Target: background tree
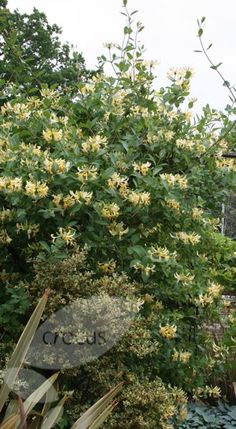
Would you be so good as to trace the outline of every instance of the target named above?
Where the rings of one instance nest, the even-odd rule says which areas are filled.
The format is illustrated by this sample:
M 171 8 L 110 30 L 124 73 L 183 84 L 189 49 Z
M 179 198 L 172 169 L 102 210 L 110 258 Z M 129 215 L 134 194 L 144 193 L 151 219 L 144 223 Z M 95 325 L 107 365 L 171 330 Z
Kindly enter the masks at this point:
M 81 53 L 72 50 L 72 46 L 67 43 L 61 43 L 60 38 L 61 30 L 56 24 L 50 25 L 45 14 L 34 8 L 33 12 L 29 14 L 23 14 L 16 10 L 12 12 L 8 9 L 6 0 L 1 0 L 0 5 L 0 77 L 3 85 L 10 82 L 18 85 L 28 93 L 34 94 L 42 84 L 53 85 L 64 87 L 71 87 L 76 85 L 79 80 L 88 78 L 92 72 L 86 70 L 84 58 Z

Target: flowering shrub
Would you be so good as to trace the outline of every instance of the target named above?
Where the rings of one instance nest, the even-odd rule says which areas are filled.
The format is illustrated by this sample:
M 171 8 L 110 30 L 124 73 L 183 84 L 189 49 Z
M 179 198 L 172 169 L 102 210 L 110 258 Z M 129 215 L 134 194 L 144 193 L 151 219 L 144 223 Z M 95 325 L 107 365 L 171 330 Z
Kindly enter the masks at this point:
M 104 68 L 107 62 L 112 65 L 115 75 L 99 74 L 86 84 L 78 83 L 77 94 L 72 98 L 55 89 L 41 88 L 41 98 L 23 98 L 19 96 L 2 107 L 0 121 L 0 168 L 1 228 L 0 232 L 1 278 L 4 284 L 0 294 L 10 308 L 13 323 L 10 327 L 4 308 L 0 316 L 6 337 L 12 335 L 23 313 L 27 299 L 34 300 L 47 285 L 55 292 L 53 310 L 77 298 L 103 292 L 116 295 L 134 295 L 141 299 L 140 326 L 133 329 L 107 358 L 111 362 L 120 357 L 122 369 L 121 378 L 133 371 L 138 390 L 140 370 L 151 390 L 154 377 L 158 376 L 165 382 L 191 391 L 191 387 L 202 387 L 214 367 L 209 359 L 213 343 L 204 331 L 204 324 L 218 317 L 224 283 L 230 286 L 233 282 L 224 276 L 229 266 L 233 270 L 236 244 L 231 241 L 225 256 L 226 239 L 219 232 L 221 203 L 234 184 L 235 162 L 222 159 L 222 153 L 233 148 L 232 133 L 224 133 L 225 127 L 231 124 L 228 116 L 206 107 L 200 118 L 192 118 L 191 111 L 194 102 L 188 98 L 192 73 L 191 69 L 173 70 L 169 76 L 170 85 L 155 92 L 153 88 L 153 66 L 142 59 L 142 48 L 134 42 L 131 16 L 127 14 L 128 23 L 124 30 L 125 42 L 122 47 L 108 43 L 108 58 L 102 56 L 99 61 Z M 81 374 L 93 374 L 92 392 L 99 386 L 105 389 L 108 364 L 103 357 L 100 361 L 77 371 Z M 160 422 L 160 427 L 167 428 L 169 418 L 173 413 L 169 412 L 167 418 Z M 139 421 L 139 428 L 153 427 L 148 421 Z M 134 427 L 129 417 L 124 427 Z M 8 301 L 14 290 L 15 302 Z M 135 31 L 140 32 L 142 28 L 139 22 Z M 112 378 L 117 371 L 113 365 Z M 102 374 L 104 381 L 97 382 Z

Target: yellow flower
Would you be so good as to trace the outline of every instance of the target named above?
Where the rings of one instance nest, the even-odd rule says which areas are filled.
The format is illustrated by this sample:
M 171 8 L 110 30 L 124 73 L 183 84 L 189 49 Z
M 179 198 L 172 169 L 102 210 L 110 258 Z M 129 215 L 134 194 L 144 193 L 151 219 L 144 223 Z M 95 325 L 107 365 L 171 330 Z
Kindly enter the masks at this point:
M 113 94 L 112 102 L 113 112 L 118 115 L 122 115 L 124 112 L 123 104 L 124 100 L 124 99 L 127 94 L 124 90 L 119 90 L 114 96 Z
M 26 182 L 25 190 L 26 194 L 33 197 L 36 197 L 36 183 L 29 181 Z
M 188 244 L 195 245 L 199 243 L 201 238 L 198 234 L 194 233 L 188 234 L 185 232 L 179 232 L 175 234 L 175 238 L 181 241 L 185 244 Z
M 54 90 L 47 88 L 43 88 L 45 89 L 41 89 L 40 92 L 43 98 L 44 97 L 50 98 L 54 98 L 58 97 L 59 94 L 58 93 L 56 90 Z
M 200 293 L 199 298 L 195 299 L 195 301 L 194 301 L 197 306 L 201 306 L 204 307 L 213 303 L 214 301 L 213 302 L 213 297 L 207 294 L 201 294 Z
M 179 417 L 180 421 L 184 421 L 186 418 L 188 413 L 187 408 L 182 406 L 179 411 Z
M 168 142 L 170 142 L 172 139 L 174 135 L 174 132 L 172 131 L 168 131 L 164 133 L 164 139 Z
M 195 277 L 195 276 L 190 274 L 190 273 L 183 274 L 183 273 L 181 274 L 175 273 L 174 276 L 178 283 L 179 282 L 183 283 L 184 286 L 185 284 L 185 286 L 192 283 Z
M 175 82 L 177 84 L 181 84 L 182 82 L 189 79 L 193 74 L 193 69 L 191 68 L 170 68 L 170 69 L 167 74 L 167 76 L 170 80 Z M 188 79 L 187 78 L 187 76 L 189 76 Z
M 52 172 L 53 165 L 53 161 L 48 159 L 47 157 L 44 161 L 44 167 L 47 172 L 51 174 Z
M 195 144 L 194 141 L 190 140 L 182 139 L 177 139 L 176 142 L 176 146 L 179 148 L 181 148 L 191 151 L 193 150 Z
M 38 182 L 27 181 L 25 188 L 25 193 L 33 198 L 38 197 L 42 198 L 46 196 L 47 196 L 49 188 L 45 182 L 41 182 L 37 181 Z
M 149 117 L 149 113 L 148 108 L 146 108 L 142 106 L 136 105 L 137 106 L 132 106 L 130 110 L 131 114 L 138 115 L 140 115 L 145 118 L 148 117 Z
M 85 182 L 89 180 L 95 180 L 97 176 L 97 168 L 94 166 L 90 167 L 85 165 L 81 167 L 79 167 L 77 168 L 78 172 L 76 173 L 78 178 L 81 182 Z
M 176 337 L 177 327 L 174 325 L 168 325 L 170 324 L 163 326 L 160 327 L 159 332 L 161 336 L 168 339 L 172 339 Z
M 175 252 L 171 254 L 167 248 L 168 247 L 155 246 L 157 247 L 152 246 L 148 251 L 148 254 L 151 258 L 156 259 L 168 261 L 169 260 L 176 257 L 176 252 Z
M 69 195 L 68 195 L 64 197 L 63 200 L 63 208 L 66 209 L 71 207 L 75 204 L 75 200 L 73 196 Z
M 225 300 L 227 299 L 223 300 L 223 306 L 226 308 L 230 308 L 232 304 L 230 300 Z
M 221 389 L 217 386 L 213 387 L 209 386 L 206 386 L 205 390 L 207 394 L 211 397 L 216 398 L 216 399 L 221 397 Z
M 177 200 L 173 199 L 166 199 L 166 203 L 168 207 L 174 210 L 179 211 L 180 209 L 180 204 Z
M 179 358 L 180 362 L 184 363 L 188 363 L 191 356 L 191 353 L 186 351 L 184 352 L 180 352 L 179 354 Z
M 162 413 L 162 417 L 164 420 L 168 420 L 169 419 L 175 414 L 176 414 L 176 407 L 173 405 L 169 405 L 167 406 L 166 406 Z M 169 426 L 169 429 L 171 429 L 171 426 Z M 173 429 L 173 426 L 172 427 Z
M 179 359 L 179 353 L 175 348 L 174 351 L 172 355 L 172 357 L 171 357 L 173 362 L 177 362 Z
M 140 270 L 143 273 L 149 276 L 150 274 L 151 273 L 155 272 L 155 265 L 148 265 L 150 264 L 144 265 L 140 263 L 138 263 L 133 266 L 133 267 L 136 271 Z
M 39 196 L 41 198 L 46 197 L 48 193 L 49 188 L 48 187 L 46 184 L 47 183 L 43 183 L 37 182 L 37 196 Z
M 55 240 L 59 238 L 66 242 L 66 244 L 73 245 L 75 241 L 75 231 L 73 228 L 67 227 L 69 228 L 64 228 L 60 227 L 59 230 L 59 231 L 56 235 L 52 234 L 51 233 L 52 241 L 54 244 Z
M 210 282 L 210 287 L 208 289 L 208 293 L 211 297 L 216 298 L 222 293 L 223 289 L 222 285 L 221 285 L 217 283 L 212 282 L 211 284 Z
M 116 262 L 112 259 L 107 262 L 103 263 L 98 263 L 99 270 L 103 273 L 107 274 L 111 274 L 115 272 L 116 266 Z
M 115 203 L 107 203 L 106 205 L 105 203 L 101 211 L 102 218 L 103 217 L 109 219 L 114 219 L 118 217 L 120 213 L 120 207 Z
M 206 254 L 199 254 L 197 251 L 197 255 L 202 262 L 207 262 L 208 260 L 208 258 Z
M 139 192 L 131 191 L 127 196 L 128 201 L 135 205 L 148 205 L 151 203 L 150 194 L 149 192 Z
M 24 223 L 17 223 L 16 225 L 17 233 L 19 233 L 21 231 L 26 231 L 27 233 L 28 238 L 30 239 L 32 235 L 34 237 L 39 231 L 40 226 L 39 224 L 35 224 L 26 222 Z
M 82 151 L 86 153 L 91 152 L 95 152 L 107 145 L 107 141 L 106 137 L 102 137 L 98 135 L 97 135 L 93 137 L 89 137 L 87 141 L 83 142 L 81 146 L 82 146 Z
M 232 314 L 229 314 L 228 319 L 229 322 L 233 324 L 235 323 L 236 319 Z
M 126 198 L 128 191 L 128 185 L 127 181 L 124 182 L 119 185 L 119 193 L 122 198 Z
M 191 121 L 192 113 L 189 111 L 187 111 L 184 113 L 186 121 L 190 122 Z
M 124 225 L 123 222 L 118 223 L 114 222 L 109 225 L 108 224 L 108 229 L 111 235 L 114 236 L 118 236 L 120 240 L 121 239 L 123 235 L 127 234 L 129 230 L 129 228 L 124 229 Z
M 58 195 L 53 195 L 53 200 L 52 200 L 54 205 L 59 208 L 60 208 L 60 204 L 63 198 L 63 194 L 56 194 Z
M 1 229 L 3 230 L 0 230 L 0 242 L 4 244 L 10 244 L 12 240 L 11 238 L 8 234 L 8 233 L 5 229 Z
M 175 187 L 176 185 L 180 187 L 180 189 L 187 189 L 188 185 L 188 181 L 186 177 L 186 176 L 178 174 L 166 173 L 162 173 L 164 174 L 160 174 L 160 178 L 164 181 L 171 187 Z
M 7 177 L 0 177 L 0 191 L 4 190 L 4 188 L 5 190 L 9 182 L 9 178 Z
M 3 208 L 0 212 L 0 219 L 3 223 L 6 219 L 11 219 L 13 216 L 13 214 L 12 210 Z
M 108 186 L 110 189 L 114 189 L 115 187 L 119 188 L 122 184 L 123 189 L 125 187 L 127 187 L 127 182 L 128 178 L 126 177 L 121 178 L 120 174 L 115 172 L 112 175 L 108 181 Z
M 59 173 L 63 173 L 68 171 L 70 166 L 70 162 L 66 162 L 64 159 L 60 158 L 61 159 L 55 159 L 54 162 L 56 165 L 59 172 Z
M 134 170 L 135 171 L 136 171 L 142 175 L 144 176 L 147 175 L 148 172 L 151 166 L 151 163 L 149 162 L 139 164 L 135 162 L 134 161 L 132 165 Z
M 83 130 L 80 128 L 79 127 L 76 131 L 76 134 L 78 138 L 81 138 L 83 135 Z
M 91 202 L 93 193 L 92 192 L 80 191 L 75 191 L 77 192 L 70 191 L 70 195 L 71 195 L 75 202 L 85 202 L 85 204 L 89 204 Z
M 236 164 L 234 159 L 226 159 L 228 158 L 224 159 L 216 160 L 216 167 L 220 169 L 223 169 L 227 171 L 235 171 L 236 169 Z
M 201 219 L 204 212 L 202 209 L 196 207 L 192 209 L 192 218 L 195 220 L 199 220 Z
M 133 191 L 132 191 L 128 194 L 127 198 L 132 204 L 137 205 L 138 205 L 140 200 L 139 198 L 139 194 Z
M 16 179 L 11 179 L 8 184 L 8 189 L 12 191 L 18 191 L 22 189 L 22 178 L 14 178 Z
M 47 129 L 43 131 L 43 137 L 47 142 L 56 141 L 60 141 L 62 138 L 62 134 L 63 136 L 62 130 L 53 129 L 47 128 Z
M 200 156 L 206 152 L 206 148 L 203 144 L 199 143 L 196 143 L 194 148 L 194 152 L 198 155 Z

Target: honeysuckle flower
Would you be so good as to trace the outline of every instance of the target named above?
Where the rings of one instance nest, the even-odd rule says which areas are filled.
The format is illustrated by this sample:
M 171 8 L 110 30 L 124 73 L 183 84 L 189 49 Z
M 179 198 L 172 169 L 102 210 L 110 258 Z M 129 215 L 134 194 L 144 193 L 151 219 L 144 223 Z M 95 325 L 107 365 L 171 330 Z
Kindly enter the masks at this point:
M 75 235 L 76 233 L 74 229 L 69 227 L 65 228 L 59 227 L 58 231 L 56 235 L 52 234 L 51 233 L 52 242 L 54 243 L 56 239 L 60 238 L 61 239 L 66 242 L 66 244 L 70 245 L 74 244 L 75 240 Z
M 149 162 L 143 163 L 139 163 L 133 162 L 132 166 L 133 166 L 134 171 L 136 171 L 142 175 L 145 176 L 149 172 L 151 165 L 151 163 Z
M 176 362 L 177 361 L 184 363 L 188 363 L 190 358 L 192 354 L 190 352 L 184 351 L 177 351 L 175 348 L 174 351 L 172 355 L 172 361 Z
M 78 170 L 76 174 L 78 178 L 81 182 L 85 182 L 89 180 L 94 180 L 96 179 L 98 174 L 97 167 L 93 166 L 90 167 L 89 165 L 83 165 L 82 167 L 78 167 L 77 170 Z
M 216 298 L 221 294 L 223 290 L 223 286 L 218 283 L 212 282 L 210 282 L 210 286 L 208 288 L 207 293 L 212 297 Z
M 207 294 L 200 294 L 199 297 L 194 300 L 194 303 L 198 306 L 204 307 L 209 305 L 213 303 L 214 301 L 213 297 Z
M 0 243 L 6 244 L 7 245 L 11 243 L 12 241 L 12 239 L 9 235 L 6 229 L 1 229 L 0 232 Z
M 127 234 L 129 230 L 129 228 L 124 228 L 124 226 L 123 222 L 118 223 L 114 222 L 112 222 L 109 226 L 108 224 L 108 229 L 111 235 L 114 236 L 118 236 L 120 240 L 121 239 L 123 235 Z
M 115 172 L 114 172 L 110 178 L 107 183 L 108 183 L 108 187 L 112 189 L 116 187 L 118 188 L 122 186 L 123 188 L 126 187 L 127 187 L 128 178 L 126 177 L 121 177 L 119 173 Z
M 174 276 L 177 281 L 177 282 L 181 282 L 182 284 L 186 286 L 187 285 L 191 284 L 193 281 L 195 277 L 196 276 L 189 274 L 191 273 L 175 273 Z
M 22 188 L 22 178 L 13 178 L 15 179 L 11 179 L 8 184 L 7 187 L 9 190 L 14 192 L 15 191 L 20 191 Z
M 180 208 L 180 204 L 177 200 L 173 199 L 166 199 L 165 201 L 167 206 L 171 209 L 175 210 L 179 212 Z
M 115 272 L 116 266 L 116 262 L 112 259 L 110 260 L 102 263 L 98 263 L 99 270 L 103 273 L 110 274 Z
M 155 269 L 155 265 L 149 265 L 151 264 L 144 265 L 140 263 L 138 263 L 134 265 L 133 264 L 133 268 L 137 271 L 139 270 L 143 273 L 147 275 L 151 275 L 150 274 L 155 272 L 156 271 Z
M 26 222 L 24 223 L 17 223 L 16 226 L 17 233 L 21 232 L 19 231 L 24 231 L 26 232 L 29 239 L 32 237 L 35 237 L 38 232 L 39 232 L 40 226 L 39 224 L 29 223 L 31 222 Z
M 127 195 L 126 199 L 134 205 L 149 205 L 151 202 L 150 193 L 148 192 L 142 192 L 130 191 Z
M 174 234 L 176 235 L 170 235 L 173 237 L 180 241 L 182 241 L 184 244 L 188 244 L 195 245 L 199 243 L 201 239 L 200 235 L 199 235 L 195 233 L 178 232 Z
M 202 217 L 204 212 L 205 211 L 197 207 L 194 207 L 192 210 L 192 217 L 194 220 L 198 220 L 202 219 Z
M 74 191 L 76 192 L 70 191 L 70 194 L 72 198 L 73 198 L 75 202 L 81 202 L 81 201 L 85 203 L 85 204 L 89 204 L 91 202 L 93 194 L 92 192 L 80 191 Z
M 61 140 L 63 135 L 62 130 L 47 128 L 47 129 L 43 131 L 43 137 L 47 142 L 56 141 L 56 142 Z
M 120 214 L 120 207 L 115 203 L 106 203 L 108 204 L 104 204 L 101 210 L 101 213 L 102 217 L 109 219 L 113 219 L 117 218 Z
M 181 190 L 182 189 L 187 189 L 188 185 L 188 181 L 186 177 L 186 176 L 178 174 L 166 173 L 162 173 L 164 174 L 160 174 L 160 178 L 167 183 L 170 187 L 179 186 Z
M 165 247 L 157 246 L 153 246 L 148 250 L 148 254 L 152 259 L 157 260 L 163 260 L 168 261 L 172 258 L 175 258 L 176 256 L 176 252 L 174 252 L 171 254 L 169 250 L 168 250 L 166 246 Z
M 82 146 L 82 151 L 86 153 L 91 152 L 95 152 L 104 147 L 107 145 L 107 138 L 99 135 L 97 135 L 93 137 L 89 137 L 86 141 L 82 143 L 81 148 Z
M 162 326 L 159 329 L 159 331 L 160 335 L 164 338 L 168 339 L 172 339 L 176 337 L 177 329 L 178 328 L 174 325 L 172 325 L 166 324 L 168 325 Z
M 27 181 L 25 187 L 25 193 L 33 198 L 37 197 L 42 198 L 46 197 L 48 193 L 49 188 L 45 182 L 35 181 L 37 182 Z

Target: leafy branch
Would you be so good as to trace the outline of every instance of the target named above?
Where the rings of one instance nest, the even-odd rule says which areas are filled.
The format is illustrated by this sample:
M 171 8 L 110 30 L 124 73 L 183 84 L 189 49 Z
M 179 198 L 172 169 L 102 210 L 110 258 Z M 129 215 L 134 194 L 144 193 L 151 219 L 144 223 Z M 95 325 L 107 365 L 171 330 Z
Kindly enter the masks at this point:
M 194 52 L 199 52 L 204 54 L 210 65 L 210 68 L 216 71 L 222 80 L 223 81 L 223 85 L 227 88 L 230 93 L 230 99 L 234 105 L 235 101 L 236 103 L 235 88 L 231 86 L 229 81 L 225 79 L 223 75 L 220 71 L 219 68 L 222 64 L 222 62 L 215 64 L 214 63 L 208 53 L 208 52 L 211 48 L 213 44 L 212 43 L 206 48 L 203 42 L 203 38 L 202 37 L 204 32 L 203 27 L 203 22 L 204 24 L 206 18 L 202 17 L 200 21 L 199 20 L 197 21 L 199 29 L 198 32 L 198 36 L 202 50 L 198 50 Z
M 226 79 L 225 78 L 219 69 L 222 64 L 222 62 L 215 64 L 209 55 L 208 52 L 211 48 L 213 44 L 211 42 L 207 48 L 206 48 L 203 41 L 203 37 L 202 37 L 204 32 L 203 25 L 206 19 L 205 17 L 202 17 L 200 21 L 198 20 L 197 19 L 198 27 L 199 27 L 197 36 L 198 36 L 200 42 L 201 50 L 195 50 L 195 52 L 203 53 L 208 61 L 211 69 L 215 70 L 223 82 L 223 86 L 225 86 L 228 90 L 230 94 L 230 96 L 229 97 L 232 103 L 231 109 L 236 102 L 235 88 L 231 86 L 230 82 Z M 215 143 L 206 151 L 204 155 L 208 154 L 213 147 L 214 147 L 221 141 L 232 131 L 235 126 L 235 120 L 226 131 L 226 132 L 217 139 Z

